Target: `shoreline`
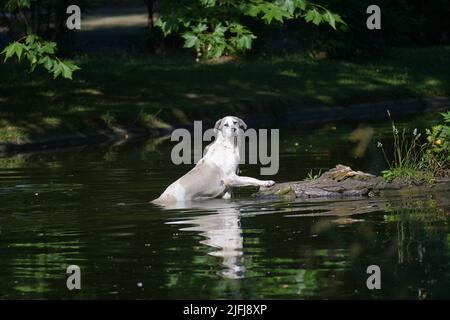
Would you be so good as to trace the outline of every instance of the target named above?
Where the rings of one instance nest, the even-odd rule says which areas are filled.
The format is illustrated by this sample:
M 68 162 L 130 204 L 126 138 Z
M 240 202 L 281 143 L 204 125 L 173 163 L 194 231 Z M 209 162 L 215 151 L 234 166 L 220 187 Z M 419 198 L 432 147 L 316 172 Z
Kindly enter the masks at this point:
M 239 114 L 250 127 L 273 126 L 282 124 L 287 126 L 300 125 L 315 125 L 333 122 L 367 120 L 367 119 L 376 120 L 385 118 L 387 108 L 396 119 L 403 117 L 422 114 L 426 112 L 450 109 L 450 97 L 432 97 L 416 99 L 391 100 L 371 103 L 363 103 L 346 106 L 304 106 L 301 110 L 284 112 L 278 115 L 268 113 L 261 115 L 253 115 L 247 116 Z M 171 133 L 169 129 L 151 130 L 139 127 L 132 128 L 112 128 L 109 132 L 101 131 L 91 134 L 67 134 L 49 135 L 45 137 L 33 138 L 21 143 L 0 143 L 0 155 L 5 156 L 42 150 L 59 149 L 82 146 L 102 144 L 112 144 L 144 139 L 157 138 Z M 172 125 L 174 129 L 183 127 L 190 128 L 184 124 L 176 123 Z

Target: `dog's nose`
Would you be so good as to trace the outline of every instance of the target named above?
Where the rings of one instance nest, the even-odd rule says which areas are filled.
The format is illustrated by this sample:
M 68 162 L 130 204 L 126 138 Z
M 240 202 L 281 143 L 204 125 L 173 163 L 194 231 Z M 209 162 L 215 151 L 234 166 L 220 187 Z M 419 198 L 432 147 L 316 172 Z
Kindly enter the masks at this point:
M 237 132 L 237 128 L 233 128 L 234 133 L 236 130 Z

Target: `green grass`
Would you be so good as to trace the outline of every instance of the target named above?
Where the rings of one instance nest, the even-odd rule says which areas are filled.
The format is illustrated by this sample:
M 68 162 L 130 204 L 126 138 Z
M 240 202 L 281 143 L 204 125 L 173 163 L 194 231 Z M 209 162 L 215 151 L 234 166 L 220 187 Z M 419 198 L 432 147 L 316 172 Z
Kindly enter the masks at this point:
M 403 183 L 406 183 L 412 185 L 416 184 L 419 185 L 424 183 L 432 185 L 435 181 L 435 175 L 433 171 L 424 169 L 418 169 L 415 167 L 401 166 L 403 167 L 393 167 L 384 171 L 383 170 L 383 175 L 384 179 L 388 182 L 392 182 L 397 180 Z
M 312 168 L 308 173 L 306 179 L 305 177 L 304 181 L 312 181 L 317 179 L 321 176 L 322 172 L 322 171 L 320 168 L 319 171 L 316 173 L 315 174 Z
M 405 128 L 400 131 L 388 111 L 391 122 L 391 126 L 393 139 L 393 155 L 389 158 L 382 143 L 378 141 L 378 149 L 379 147 L 389 168 L 382 172 L 384 179 L 388 182 L 398 181 L 410 184 L 434 184 L 436 176 L 445 175 L 450 165 L 450 151 L 448 138 L 450 129 L 446 124 L 450 122 L 450 112 L 441 113 L 444 124 L 426 130 L 426 137 L 422 137 L 422 134 L 416 129 L 409 131 Z
M 250 61 L 239 61 L 216 65 L 196 64 L 191 58 L 173 57 L 167 58 L 154 56 L 142 58 L 102 58 L 86 57 L 75 60 L 82 70 L 75 73 L 73 81 L 59 79 L 53 80 L 43 72 L 29 74 L 23 66 L 9 63 L 0 65 L 0 142 L 16 142 L 47 135 L 65 133 L 109 131 L 115 126 L 154 128 L 167 128 L 172 124 L 185 123 L 197 119 L 215 119 L 229 113 L 241 115 L 260 113 L 276 113 L 319 104 L 333 105 L 406 98 L 450 95 L 450 46 L 436 48 L 396 49 L 389 58 L 375 62 L 358 63 L 324 60 L 315 60 L 305 55 L 293 55 L 260 58 Z

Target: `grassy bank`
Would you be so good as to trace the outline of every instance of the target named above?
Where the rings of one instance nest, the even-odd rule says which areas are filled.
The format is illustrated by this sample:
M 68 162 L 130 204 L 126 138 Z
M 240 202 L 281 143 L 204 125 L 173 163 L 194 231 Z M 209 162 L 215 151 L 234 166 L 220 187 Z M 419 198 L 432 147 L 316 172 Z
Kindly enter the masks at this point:
M 197 64 L 188 58 L 167 58 L 159 57 L 137 58 L 81 58 L 75 61 L 83 69 L 75 74 L 73 81 L 50 79 L 47 74 L 37 72 L 29 75 L 22 66 L 13 64 L 0 64 L 0 142 L 18 142 L 50 134 L 73 133 L 91 133 L 111 130 L 116 127 L 143 127 L 148 129 L 168 126 L 172 123 L 181 123 L 196 119 L 215 119 L 227 113 L 234 113 L 242 115 L 258 112 L 281 112 L 287 109 L 300 109 L 306 105 L 324 104 L 332 105 L 396 99 L 450 95 L 450 47 L 395 50 L 389 58 L 375 62 L 355 63 L 313 59 L 303 55 L 291 55 L 213 65 Z

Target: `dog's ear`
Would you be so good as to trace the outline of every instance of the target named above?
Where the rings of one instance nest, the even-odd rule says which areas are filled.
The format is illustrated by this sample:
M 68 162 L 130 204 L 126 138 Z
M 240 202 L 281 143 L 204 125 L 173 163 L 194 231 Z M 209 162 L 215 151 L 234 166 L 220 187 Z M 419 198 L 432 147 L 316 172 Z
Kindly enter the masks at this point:
M 218 130 L 220 130 L 222 124 L 223 118 L 219 119 L 215 124 L 214 129 L 217 133 Z
M 243 128 L 245 131 L 247 128 L 247 126 L 245 122 L 241 119 L 237 117 L 234 117 L 236 121 L 237 120 L 239 124 L 239 127 Z

